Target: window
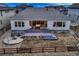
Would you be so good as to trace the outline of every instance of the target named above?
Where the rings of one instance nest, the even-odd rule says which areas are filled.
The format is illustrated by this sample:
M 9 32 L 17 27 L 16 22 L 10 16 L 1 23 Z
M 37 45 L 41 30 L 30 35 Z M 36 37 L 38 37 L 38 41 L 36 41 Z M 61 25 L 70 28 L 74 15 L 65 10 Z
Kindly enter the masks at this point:
M 40 21 L 36 21 L 37 24 L 40 24 Z
M 21 27 L 21 22 L 18 22 L 18 27 Z
M 24 22 L 22 22 L 22 27 L 24 27 Z
M 0 20 L 0 24 L 2 24 L 2 20 Z
M 1 10 L 0 12 L 0 16 L 3 16 L 3 14 Z
M 36 21 L 33 21 L 33 26 L 37 25 L 36 24 Z
M 56 22 L 54 22 L 53 26 L 55 27 L 56 26 Z
M 17 27 L 17 22 L 15 22 L 15 27 Z
M 24 22 L 18 21 L 19 22 L 15 22 L 15 27 L 24 27 Z
M 54 22 L 53 27 L 65 27 L 65 22 Z
M 65 23 L 64 21 L 62 26 L 65 27 Z
M 57 22 L 57 27 L 62 27 L 62 22 Z

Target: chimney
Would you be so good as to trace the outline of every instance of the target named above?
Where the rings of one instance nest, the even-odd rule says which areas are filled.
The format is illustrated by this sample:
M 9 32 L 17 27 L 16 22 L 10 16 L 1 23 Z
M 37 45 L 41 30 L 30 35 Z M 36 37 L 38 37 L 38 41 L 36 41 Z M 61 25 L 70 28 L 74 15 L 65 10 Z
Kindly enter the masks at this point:
M 18 14 L 19 12 L 18 8 L 16 11 L 15 9 L 15 13 Z
M 48 7 L 45 7 L 45 10 L 48 11 Z

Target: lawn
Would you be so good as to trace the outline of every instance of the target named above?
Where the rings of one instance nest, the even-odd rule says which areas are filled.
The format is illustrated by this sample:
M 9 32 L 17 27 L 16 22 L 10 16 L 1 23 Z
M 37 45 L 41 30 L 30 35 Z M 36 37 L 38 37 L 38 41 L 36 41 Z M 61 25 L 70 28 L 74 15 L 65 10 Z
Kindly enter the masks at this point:
M 56 45 L 60 45 L 71 46 L 76 46 L 79 42 L 79 41 L 77 41 L 74 37 L 74 36 L 69 33 L 59 33 L 58 35 L 57 33 L 58 40 L 45 40 L 41 39 L 38 37 L 29 37 L 25 38 L 25 39 L 22 43 L 21 47 L 44 47 L 51 46 L 51 47 Z

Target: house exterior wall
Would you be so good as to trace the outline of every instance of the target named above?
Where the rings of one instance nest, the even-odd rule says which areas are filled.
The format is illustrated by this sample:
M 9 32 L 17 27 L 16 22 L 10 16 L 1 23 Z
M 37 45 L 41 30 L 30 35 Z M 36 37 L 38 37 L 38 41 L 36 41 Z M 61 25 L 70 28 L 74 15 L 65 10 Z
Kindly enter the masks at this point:
M 48 21 L 48 25 L 47 28 L 51 30 L 70 30 L 70 21 L 62 21 L 66 23 L 64 24 L 67 26 L 63 27 L 55 27 L 53 26 L 54 22 L 57 22 L 55 21 Z
M 68 16 L 74 18 L 76 20 L 73 20 L 79 24 L 79 9 L 68 9 Z
M 9 12 L 2 11 L 2 17 L 0 12 L 0 29 L 2 29 L 2 28 L 10 23 L 10 21 L 9 17 L 11 17 L 15 15 L 15 11 L 14 10 L 10 10 Z
M 12 20 L 11 23 L 11 30 L 26 30 L 31 28 L 29 24 L 29 20 Z M 67 26 L 63 27 L 53 27 L 54 22 L 55 22 L 57 21 L 50 20 L 48 21 L 47 22 L 47 29 L 54 30 L 70 30 L 70 21 L 62 21 L 66 23 L 64 24 Z M 24 27 L 15 27 L 15 21 L 23 21 L 25 25 Z
M 75 17 L 79 16 L 79 9 L 68 9 L 68 15 L 74 17 Z
M 12 20 L 11 23 L 11 30 L 25 30 L 31 28 L 29 24 L 29 21 L 25 20 Z M 24 22 L 24 27 L 15 27 L 15 22 L 19 22 L 17 21 Z

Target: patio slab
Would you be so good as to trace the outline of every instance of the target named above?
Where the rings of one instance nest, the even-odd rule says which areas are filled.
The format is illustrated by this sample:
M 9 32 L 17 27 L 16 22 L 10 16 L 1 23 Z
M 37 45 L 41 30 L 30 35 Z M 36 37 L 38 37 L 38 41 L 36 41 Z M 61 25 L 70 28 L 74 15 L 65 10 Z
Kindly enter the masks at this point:
M 10 45 L 3 43 L 3 39 L 5 39 L 6 37 L 6 40 L 8 36 L 9 38 L 11 35 L 11 30 L 8 31 L 0 37 L 0 48 L 19 48 L 21 44 L 21 43 L 13 45 Z
M 6 39 L 7 38 L 3 39 L 3 42 L 6 44 L 12 45 L 10 44 L 17 44 L 23 41 L 23 39 L 19 37 L 15 38 L 15 39 L 11 37 L 9 37 Z

